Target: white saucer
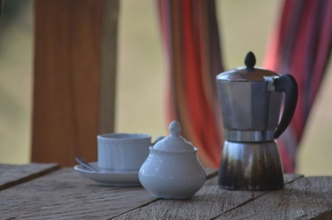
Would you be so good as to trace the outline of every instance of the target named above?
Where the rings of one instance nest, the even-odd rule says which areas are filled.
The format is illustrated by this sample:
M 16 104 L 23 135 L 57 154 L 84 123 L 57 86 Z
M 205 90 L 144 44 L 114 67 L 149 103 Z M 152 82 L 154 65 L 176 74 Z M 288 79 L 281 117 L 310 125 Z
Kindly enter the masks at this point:
M 135 171 L 125 172 L 97 172 L 91 171 L 85 168 L 81 165 L 75 165 L 74 168 L 77 171 L 83 176 L 91 180 L 96 182 L 97 184 L 105 186 L 141 186 L 141 185 L 138 178 L 138 174 L 139 170 Z M 96 161 L 91 163 L 88 163 L 92 166 L 99 170 L 99 168 Z

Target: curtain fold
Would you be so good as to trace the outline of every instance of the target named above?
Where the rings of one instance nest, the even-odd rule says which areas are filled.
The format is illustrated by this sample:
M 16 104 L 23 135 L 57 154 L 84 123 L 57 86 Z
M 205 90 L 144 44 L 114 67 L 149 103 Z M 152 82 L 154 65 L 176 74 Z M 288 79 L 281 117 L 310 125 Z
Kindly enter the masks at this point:
M 223 142 L 222 126 L 221 115 L 217 98 L 216 85 L 215 79 L 216 75 L 223 71 L 221 60 L 221 53 L 219 41 L 219 37 L 214 0 L 201 1 L 183 0 L 158 0 L 158 4 L 159 18 L 165 55 L 168 65 L 168 95 L 166 105 L 168 110 L 167 117 L 167 123 L 173 120 L 179 121 L 182 126 L 182 136 L 193 143 L 199 150 L 199 156 L 205 166 L 210 167 L 217 167 L 220 161 L 221 149 Z
M 299 95 L 297 107 L 294 116 L 290 125 L 278 141 L 285 172 L 294 172 L 296 167 L 296 154 L 298 146 L 300 142 L 312 107 L 327 68 L 329 58 L 332 46 L 332 1 L 326 0 L 284 0 L 279 22 L 274 34 L 271 36 L 264 66 L 279 73 L 287 73 L 292 74 L 298 83 Z

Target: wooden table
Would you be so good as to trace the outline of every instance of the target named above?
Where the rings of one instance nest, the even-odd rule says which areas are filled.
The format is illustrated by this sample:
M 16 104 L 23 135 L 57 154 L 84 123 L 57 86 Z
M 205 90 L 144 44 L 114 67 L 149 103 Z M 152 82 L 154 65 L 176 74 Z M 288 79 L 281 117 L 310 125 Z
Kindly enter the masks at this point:
M 152 198 L 143 187 L 106 187 L 98 186 L 93 182 L 84 178 L 71 168 L 61 168 L 56 164 L 0 165 L 0 219 L 114 219 L 251 219 L 332 219 L 332 177 L 304 177 L 300 175 L 285 174 L 285 188 L 277 191 L 230 191 L 219 189 L 217 185 L 217 170 L 207 170 L 208 179 L 202 189 L 190 200 L 165 200 Z

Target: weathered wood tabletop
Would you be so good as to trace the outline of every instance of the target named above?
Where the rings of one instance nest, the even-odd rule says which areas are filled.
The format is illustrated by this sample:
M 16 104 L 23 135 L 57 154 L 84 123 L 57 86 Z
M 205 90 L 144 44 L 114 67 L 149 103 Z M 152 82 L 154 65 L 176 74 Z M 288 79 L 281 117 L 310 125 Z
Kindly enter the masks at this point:
M 191 200 L 165 200 L 152 198 L 143 187 L 104 187 L 82 177 L 72 168 L 61 168 L 55 164 L 0 165 L 0 219 L 127 219 L 332 219 L 332 177 L 304 177 L 300 175 L 293 175 L 285 174 L 285 188 L 277 191 L 230 191 L 219 189 L 217 185 L 217 171 L 207 169 L 208 179 L 205 184 Z

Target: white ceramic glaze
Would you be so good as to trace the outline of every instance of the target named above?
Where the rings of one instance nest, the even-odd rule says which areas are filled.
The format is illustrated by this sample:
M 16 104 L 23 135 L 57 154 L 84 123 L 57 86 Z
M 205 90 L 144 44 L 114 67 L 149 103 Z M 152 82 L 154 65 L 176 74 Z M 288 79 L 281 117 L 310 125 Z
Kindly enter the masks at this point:
M 151 146 L 151 136 L 148 134 L 135 134 L 115 133 L 110 134 L 97 135 L 98 147 L 98 167 L 103 171 L 109 172 L 120 171 L 138 171 L 145 160 L 148 156 L 149 152 L 149 146 Z
M 97 184 L 105 186 L 139 186 L 141 185 L 138 179 L 138 171 L 126 172 L 97 172 L 89 170 L 85 168 L 81 165 L 75 165 L 74 168 L 77 171 L 84 177 L 91 180 L 96 182 Z M 99 168 L 96 161 L 88 164 L 92 165 L 91 166 L 98 170 L 99 170 Z
M 171 134 L 167 137 L 157 143 L 154 147 L 150 147 L 150 154 L 142 166 L 139 172 L 139 180 L 144 188 L 155 198 L 174 199 L 186 199 L 190 198 L 204 185 L 206 178 L 205 172 L 197 156 L 197 149 L 193 147 L 190 143 L 184 140 L 179 134 L 181 130 L 179 122 L 174 121 L 170 124 L 169 129 Z

